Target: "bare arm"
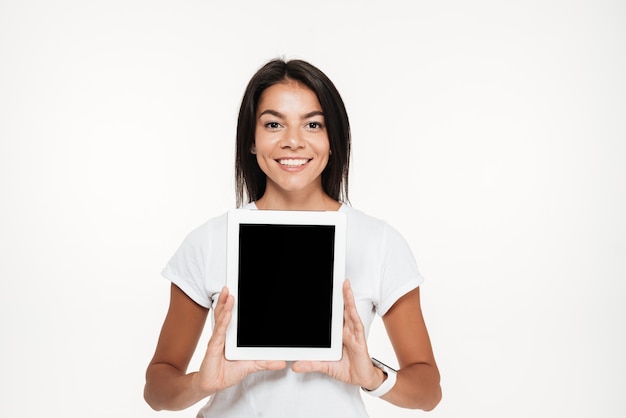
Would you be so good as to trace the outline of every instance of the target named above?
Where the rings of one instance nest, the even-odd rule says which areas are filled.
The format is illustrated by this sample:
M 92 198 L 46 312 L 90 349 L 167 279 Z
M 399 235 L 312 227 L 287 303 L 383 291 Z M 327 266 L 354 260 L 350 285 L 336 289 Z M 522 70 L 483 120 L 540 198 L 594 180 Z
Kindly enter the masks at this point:
M 419 287 L 400 298 L 383 317 L 383 321 L 398 360 L 400 368 L 398 372 L 396 383 L 390 392 L 381 397 L 383 399 L 401 407 L 428 410 L 435 408 L 442 396 L 439 372 L 434 357 L 430 340 L 421 310 Z
M 381 398 L 400 407 L 416 409 L 431 410 L 439 403 L 441 396 L 439 372 L 434 359 L 430 341 L 422 315 L 419 297 L 419 287 L 400 298 L 384 316 L 383 320 L 400 365 L 396 382 L 392 389 Z M 294 363 L 292 367 L 295 372 L 321 372 L 341 381 L 366 388 L 378 388 L 385 379 L 383 372 L 372 364 L 368 351 L 364 327 L 358 314 L 349 282 L 344 281 L 344 302 L 343 355 L 341 360 L 336 362 L 323 362 L 299 361 Z
M 161 332 L 155 353 L 147 369 L 144 396 L 147 403 L 155 410 L 180 410 L 192 405 L 208 395 L 199 390 L 193 379 L 196 373 L 187 374 L 186 371 L 200 337 L 207 318 L 208 309 L 198 305 L 176 286 L 172 283 L 170 295 L 170 305 Z
M 187 373 L 187 368 L 197 345 L 207 318 L 208 310 L 198 305 L 176 286 L 172 284 L 170 306 L 159 339 L 155 354 L 147 369 L 144 393 L 145 400 L 154 410 L 182 410 L 219 391 L 239 383 L 248 375 L 254 372 L 264 370 L 276 370 L 286 367 L 286 363 L 281 361 L 227 361 L 224 356 L 226 330 L 231 318 L 234 301 L 227 288 L 223 288 L 215 308 L 215 324 L 199 372 Z

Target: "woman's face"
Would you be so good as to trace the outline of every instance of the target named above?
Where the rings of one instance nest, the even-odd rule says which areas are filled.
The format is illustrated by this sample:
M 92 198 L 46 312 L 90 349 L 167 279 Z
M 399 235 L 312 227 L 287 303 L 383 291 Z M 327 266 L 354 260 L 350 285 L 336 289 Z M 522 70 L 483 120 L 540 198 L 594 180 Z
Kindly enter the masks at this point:
M 310 196 L 315 193 L 323 192 L 321 175 L 328 162 L 330 147 L 322 109 L 314 92 L 301 84 L 293 81 L 286 81 L 267 88 L 260 97 L 256 118 L 255 141 L 256 156 L 258 164 L 267 177 L 265 196 L 276 193 L 287 195 L 293 195 L 302 192 Z

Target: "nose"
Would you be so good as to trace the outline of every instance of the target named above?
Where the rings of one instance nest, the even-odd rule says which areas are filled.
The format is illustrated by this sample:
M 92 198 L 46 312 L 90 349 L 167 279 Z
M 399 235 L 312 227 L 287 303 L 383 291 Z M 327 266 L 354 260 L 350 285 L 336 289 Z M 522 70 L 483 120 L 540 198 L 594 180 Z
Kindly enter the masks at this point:
M 292 129 L 287 129 L 281 141 L 281 148 L 288 148 L 293 149 L 304 148 L 304 142 L 299 134 L 296 130 Z

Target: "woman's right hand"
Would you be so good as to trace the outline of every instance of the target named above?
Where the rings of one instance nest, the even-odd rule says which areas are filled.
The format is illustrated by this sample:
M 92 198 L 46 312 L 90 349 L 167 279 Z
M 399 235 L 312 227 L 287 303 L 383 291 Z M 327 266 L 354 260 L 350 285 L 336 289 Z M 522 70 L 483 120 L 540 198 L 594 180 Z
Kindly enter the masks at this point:
M 230 361 L 225 358 L 225 349 L 226 331 L 231 319 L 234 302 L 234 297 L 229 294 L 228 287 L 223 287 L 214 309 L 214 316 L 215 322 L 205 355 L 196 378 L 199 389 L 204 393 L 211 394 L 235 385 L 239 383 L 248 375 L 255 372 L 267 370 L 277 370 L 286 368 L 286 361 L 254 361 L 246 360 Z

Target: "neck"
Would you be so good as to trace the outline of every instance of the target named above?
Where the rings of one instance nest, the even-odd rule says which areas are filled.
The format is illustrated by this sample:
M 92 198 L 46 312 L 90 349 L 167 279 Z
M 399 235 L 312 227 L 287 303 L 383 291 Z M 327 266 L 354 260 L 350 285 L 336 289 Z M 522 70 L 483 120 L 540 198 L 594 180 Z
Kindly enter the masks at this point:
M 311 194 L 307 192 L 295 192 L 288 194 L 282 194 L 268 193 L 266 189 L 266 193 L 260 199 L 255 202 L 258 209 L 269 210 L 293 210 L 328 211 L 337 211 L 341 207 L 341 203 L 333 199 L 324 192 Z

